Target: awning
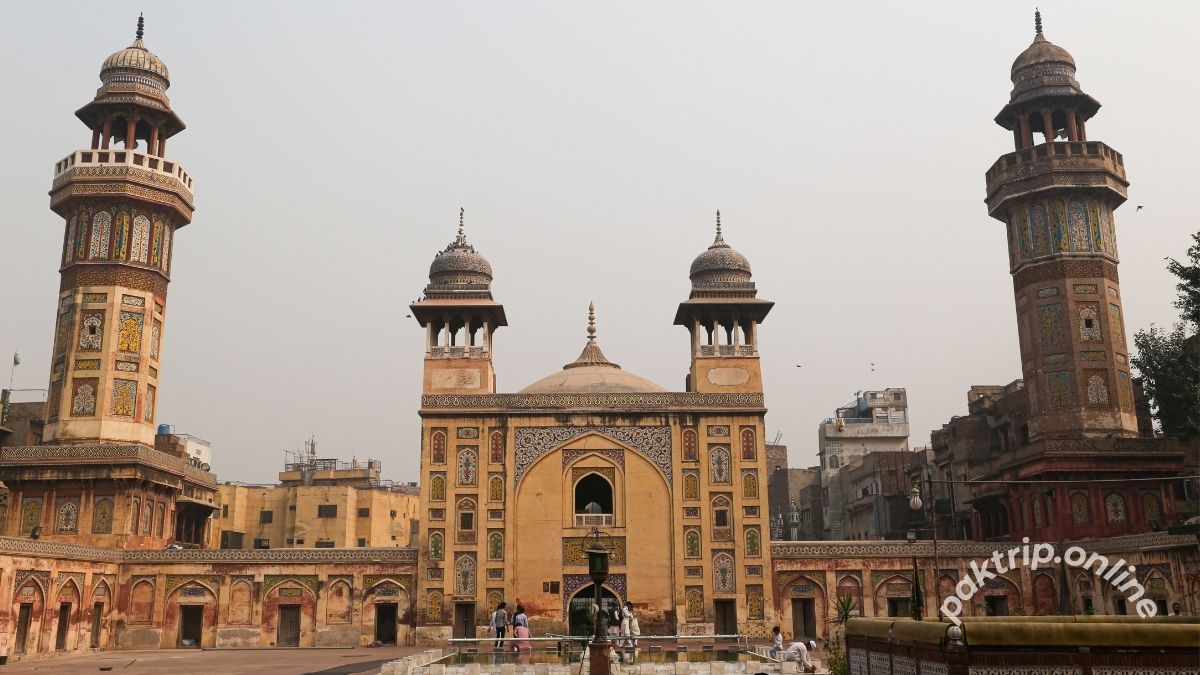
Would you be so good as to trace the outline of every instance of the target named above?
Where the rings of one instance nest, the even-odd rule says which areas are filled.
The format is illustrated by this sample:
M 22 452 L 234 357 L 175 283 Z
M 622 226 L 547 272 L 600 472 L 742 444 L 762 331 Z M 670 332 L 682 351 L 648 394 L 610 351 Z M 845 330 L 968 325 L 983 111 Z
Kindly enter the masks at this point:
M 218 505 L 190 497 L 180 495 L 176 499 L 177 504 L 191 504 L 207 508 L 215 511 L 219 509 Z

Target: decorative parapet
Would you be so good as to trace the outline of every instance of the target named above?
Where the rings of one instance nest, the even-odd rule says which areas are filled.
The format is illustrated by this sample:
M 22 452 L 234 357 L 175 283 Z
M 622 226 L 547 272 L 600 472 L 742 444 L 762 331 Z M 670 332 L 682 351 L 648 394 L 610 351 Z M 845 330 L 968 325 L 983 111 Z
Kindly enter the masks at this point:
M 106 562 L 119 563 L 123 561 L 125 552 L 121 550 L 21 538 L 0 537 L 0 554 L 8 556 L 23 556 L 47 559 L 69 559 L 93 562 Z
M 92 445 L 48 445 L 4 448 L 0 450 L 0 467 L 24 466 L 42 467 L 51 466 L 136 463 L 164 471 L 205 487 L 217 489 L 216 475 L 200 469 L 181 459 L 143 445 L 96 444 Z
M 665 410 L 685 412 L 718 410 L 722 412 L 761 412 L 765 411 L 763 393 L 716 393 L 664 392 L 660 393 L 592 393 L 427 395 L 421 399 L 421 414 L 436 414 L 442 412 L 461 413 L 465 408 L 486 411 L 582 410 L 657 411 Z
M 1001 156 L 985 174 L 988 195 L 986 199 L 990 214 L 994 215 L 1003 202 L 1014 196 L 1053 187 L 1105 187 L 1124 200 L 1128 186 L 1121 154 L 1102 142 L 1060 142 L 1041 144 Z
M 306 563 L 356 563 L 361 564 L 380 563 L 416 565 L 418 558 L 417 548 L 350 548 L 344 549 L 308 548 L 291 548 L 287 549 L 201 549 L 124 551 L 123 561 L 127 563 L 232 563 L 240 562 L 301 564 Z
M 50 192 L 50 209 L 66 217 L 60 209 L 72 197 L 125 197 L 147 201 L 173 210 L 181 216 L 183 225 L 190 222 L 195 208 L 192 190 L 192 178 L 177 163 L 147 154 L 120 150 L 78 150 L 56 164 L 54 180 Z
M 933 543 L 927 539 L 910 543 L 903 541 L 835 541 L 771 542 L 772 558 L 777 562 L 785 562 L 790 559 L 831 558 L 837 559 L 933 557 Z M 1063 546 L 1078 546 L 1091 553 L 1113 553 L 1195 547 L 1195 538 L 1190 535 L 1173 535 L 1162 532 L 1147 533 L 1055 544 L 1057 549 Z M 990 558 L 995 551 L 1005 551 L 1025 545 L 1019 541 L 999 542 L 939 541 L 938 554 L 943 560 L 956 557 L 979 559 Z

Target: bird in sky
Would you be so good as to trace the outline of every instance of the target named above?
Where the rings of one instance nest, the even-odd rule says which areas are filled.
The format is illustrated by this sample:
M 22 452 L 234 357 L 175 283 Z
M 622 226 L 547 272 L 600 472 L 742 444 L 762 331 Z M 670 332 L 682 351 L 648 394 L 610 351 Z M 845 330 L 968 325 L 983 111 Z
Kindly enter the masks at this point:
M 1140 211 L 1145 207 L 1142 205 L 1137 205 L 1136 210 L 1136 211 Z

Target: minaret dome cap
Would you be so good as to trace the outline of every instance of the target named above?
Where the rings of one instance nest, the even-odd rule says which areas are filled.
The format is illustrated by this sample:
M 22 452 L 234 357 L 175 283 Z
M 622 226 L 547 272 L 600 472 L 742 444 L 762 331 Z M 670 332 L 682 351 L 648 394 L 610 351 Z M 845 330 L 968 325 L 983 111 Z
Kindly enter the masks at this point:
M 163 60 L 147 49 L 143 41 L 144 27 L 144 18 L 139 15 L 136 36 L 131 45 L 110 55 L 103 63 L 100 73 L 100 78 L 103 84 L 108 84 L 121 81 L 130 81 L 148 85 L 163 90 L 169 89 L 169 71 Z
M 719 209 L 716 214 L 716 235 L 713 243 L 710 247 L 695 258 L 691 265 L 689 276 L 694 285 L 703 285 L 707 283 L 735 281 L 749 281 L 752 275 L 750 265 L 746 257 L 729 246 L 723 238 Z

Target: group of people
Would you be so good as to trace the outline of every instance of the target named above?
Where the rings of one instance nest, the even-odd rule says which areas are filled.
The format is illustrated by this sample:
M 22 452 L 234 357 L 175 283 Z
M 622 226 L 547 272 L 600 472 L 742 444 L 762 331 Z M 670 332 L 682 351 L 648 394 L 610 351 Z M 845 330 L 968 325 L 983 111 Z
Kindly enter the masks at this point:
M 513 631 L 512 650 L 520 652 L 532 652 L 528 619 L 523 606 L 518 604 L 511 618 L 511 624 Z M 503 649 L 505 635 L 510 623 L 506 602 L 501 601 L 491 616 L 490 622 L 496 639 L 495 646 L 497 650 Z
M 783 647 L 783 636 L 779 625 L 772 628 L 773 642 L 770 651 L 771 656 L 780 660 L 796 662 L 806 673 L 812 673 L 816 671 L 816 666 L 812 663 L 810 654 L 816 651 L 817 647 L 814 640 L 792 642 L 785 651 Z
M 609 637 L 613 638 L 614 646 L 621 648 L 626 647 L 636 649 L 638 636 L 640 636 L 640 626 L 632 602 L 626 601 L 622 607 L 619 603 L 610 610 L 605 610 L 608 614 L 607 618 L 608 624 L 607 632 Z M 594 627 L 600 610 L 599 606 L 593 603 L 591 615 L 591 619 Z

